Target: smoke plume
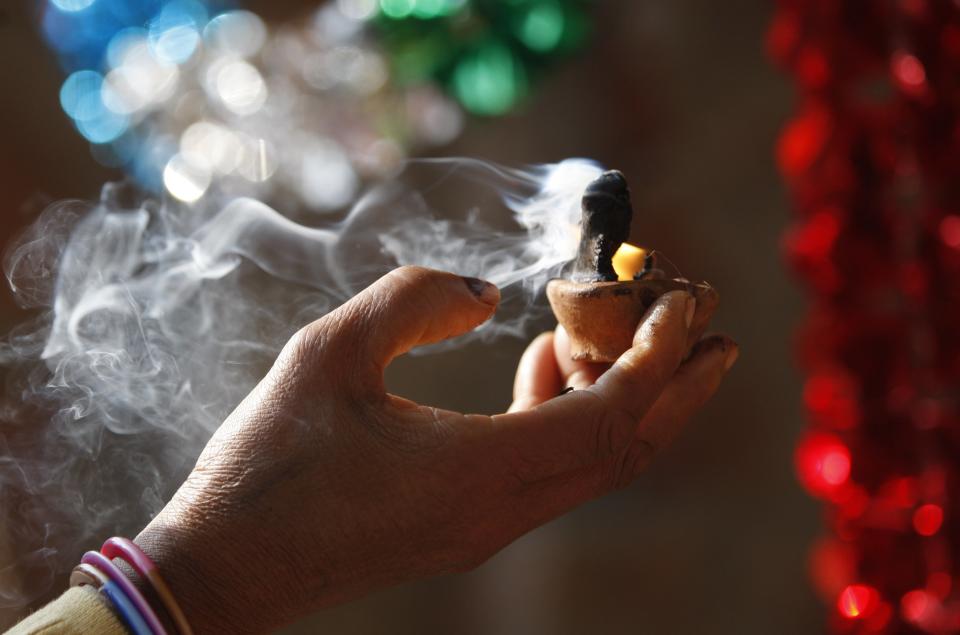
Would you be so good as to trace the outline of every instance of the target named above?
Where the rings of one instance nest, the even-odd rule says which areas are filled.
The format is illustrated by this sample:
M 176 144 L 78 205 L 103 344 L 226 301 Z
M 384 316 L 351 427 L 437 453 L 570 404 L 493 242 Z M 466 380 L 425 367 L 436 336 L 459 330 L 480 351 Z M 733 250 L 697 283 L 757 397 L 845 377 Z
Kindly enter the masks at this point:
M 266 370 L 290 334 L 345 301 L 382 274 L 399 265 L 417 264 L 487 279 L 502 288 L 503 306 L 489 323 L 443 348 L 475 338 L 524 335 L 524 325 L 544 312 L 541 289 L 574 255 L 578 240 L 579 198 L 586 184 L 600 174 L 600 167 L 583 159 L 519 170 L 466 159 L 412 161 L 398 180 L 371 189 L 340 217 L 285 215 L 249 197 L 217 202 L 214 195 L 193 206 L 139 199 L 123 185 L 107 185 L 98 203 L 62 202 L 50 207 L 7 253 L 4 271 L 19 302 L 37 317 L 10 334 L 1 351 L 9 380 L 0 426 L 0 620 L 61 584 L 81 553 L 111 534 L 132 535 L 154 514 L 183 479 L 211 433 Z

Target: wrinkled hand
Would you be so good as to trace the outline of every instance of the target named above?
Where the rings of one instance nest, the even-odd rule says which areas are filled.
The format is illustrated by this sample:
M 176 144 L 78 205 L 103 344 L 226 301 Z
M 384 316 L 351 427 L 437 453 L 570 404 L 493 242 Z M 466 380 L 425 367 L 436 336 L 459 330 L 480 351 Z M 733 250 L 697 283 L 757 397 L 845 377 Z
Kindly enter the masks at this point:
M 414 347 L 465 333 L 491 317 L 500 295 L 493 285 L 427 269 L 406 267 L 390 273 L 342 307 L 301 330 L 287 344 L 269 373 L 214 434 L 184 485 L 136 540 L 158 563 L 197 632 L 264 633 L 322 607 L 350 600 L 382 587 L 425 576 L 474 568 L 517 537 L 582 503 L 631 482 L 716 389 L 737 348 L 726 337 L 704 339 L 682 365 L 693 298 L 682 291 L 665 295 L 647 312 L 631 348 L 612 367 L 572 363 L 564 331 L 538 336 L 521 360 L 511 412 L 497 416 L 468 415 L 420 405 L 385 392 L 382 373 L 391 360 Z M 557 396 L 568 385 L 577 390 Z

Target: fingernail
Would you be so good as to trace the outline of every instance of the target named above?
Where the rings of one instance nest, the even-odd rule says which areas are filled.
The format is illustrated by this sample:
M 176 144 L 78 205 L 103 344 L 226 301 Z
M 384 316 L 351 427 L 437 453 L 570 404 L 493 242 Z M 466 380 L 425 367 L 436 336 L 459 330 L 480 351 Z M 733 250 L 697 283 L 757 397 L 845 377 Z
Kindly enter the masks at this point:
M 692 295 L 688 294 L 685 317 L 685 321 L 687 328 L 690 328 L 693 320 L 696 308 L 696 298 Z
M 739 355 L 739 347 L 734 343 L 730 343 L 733 345 L 727 350 L 725 360 L 724 359 L 725 370 L 729 371 L 736 361 Z
M 476 278 L 463 276 L 462 278 L 470 292 L 482 302 L 490 305 L 494 305 L 498 304 L 500 297 L 500 293 L 497 287 L 489 282 Z

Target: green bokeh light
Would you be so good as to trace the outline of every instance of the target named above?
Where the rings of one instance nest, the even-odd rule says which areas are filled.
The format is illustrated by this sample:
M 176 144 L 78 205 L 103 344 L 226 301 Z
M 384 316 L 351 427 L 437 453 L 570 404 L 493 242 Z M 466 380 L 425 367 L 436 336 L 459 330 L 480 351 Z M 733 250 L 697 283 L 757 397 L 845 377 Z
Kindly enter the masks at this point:
M 414 11 L 416 3 L 415 0 L 380 0 L 380 7 L 383 14 L 391 18 L 400 19 L 407 17 Z
M 508 47 L 498 42 L 492 42 L 483 46 L 471 55 L 464 57 L 455 68 L 452 79 L 453 89 L 457 97 L 466 108 L 477 115 L 499 115 L 508 111 L 526 92 L 526 78 L 521 64 L 515 58 Z
M 433 81 L 440 82 L 470 113 L 489 116 L 505 114 L 530 93 L 530 88 L 548 69 L 581 46 L 588 32 L 589 22 L 585 10 L 592 0 L 375 0 L 379 7 L 378 16 L 374 21 L 391 61 L 392 76 L 399 84 L 410 85 Z
M 446 0 L 416 0 L 413 15 L 419 18 L 428 19 L 437 17 L 444 14 L 447 4 Z
M 419 18 L 428 19 L 439 17 L 448 13 L 450 2 L 447 0 L 415 0 L 415 6 L 413 15 Z
M 518 36 L 530 49 L 541 52 L 547 52 L 558 47 L 564 35 L 565 17 L 562 9 L 556 1 L 545 1 L 531 7 L 520 23 Z
M 391 19 L 400 20 L 411 17 L 427 20 L 453 15 L 465 6 L 467 0 L 379 0 L 380 10 L 383 15 Z

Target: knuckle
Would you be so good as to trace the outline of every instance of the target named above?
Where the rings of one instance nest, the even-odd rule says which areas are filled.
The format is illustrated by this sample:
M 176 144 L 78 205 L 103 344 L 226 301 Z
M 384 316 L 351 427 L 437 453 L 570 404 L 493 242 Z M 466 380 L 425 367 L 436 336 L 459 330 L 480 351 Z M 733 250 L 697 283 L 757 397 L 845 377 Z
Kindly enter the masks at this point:
M 385 278 L 394 280 L 400 282 L 412 282 L 432 276 L 436 271 L 425 267 L 414 265 L 403 265 L 393 270 L 386 275 Z
M 333 385 L 342 386 L 352 380 L 359 367 L 358 350 L 355 344 L 356 339 L 346 332 L 336 314 L 329 314 L 297 331 L 288 341 L 275 361 L 274 368 L 281 372 L 285 381 L 298 385 Z
M 277 365 L 288 368 L 298 368 L 309 362 L 315 362 L 322 359 L 327 335 L 327 330 L 324 323 L 326 318 L 322 318 L 300 329 L 292 335 L 277 358 Z
M 326 336 L 329 326 L 327 317 L 323 317 L 308 324 L 297 331 L 291 338 L 289 344 L 296 348 L 309 348 L 322 341 Z

